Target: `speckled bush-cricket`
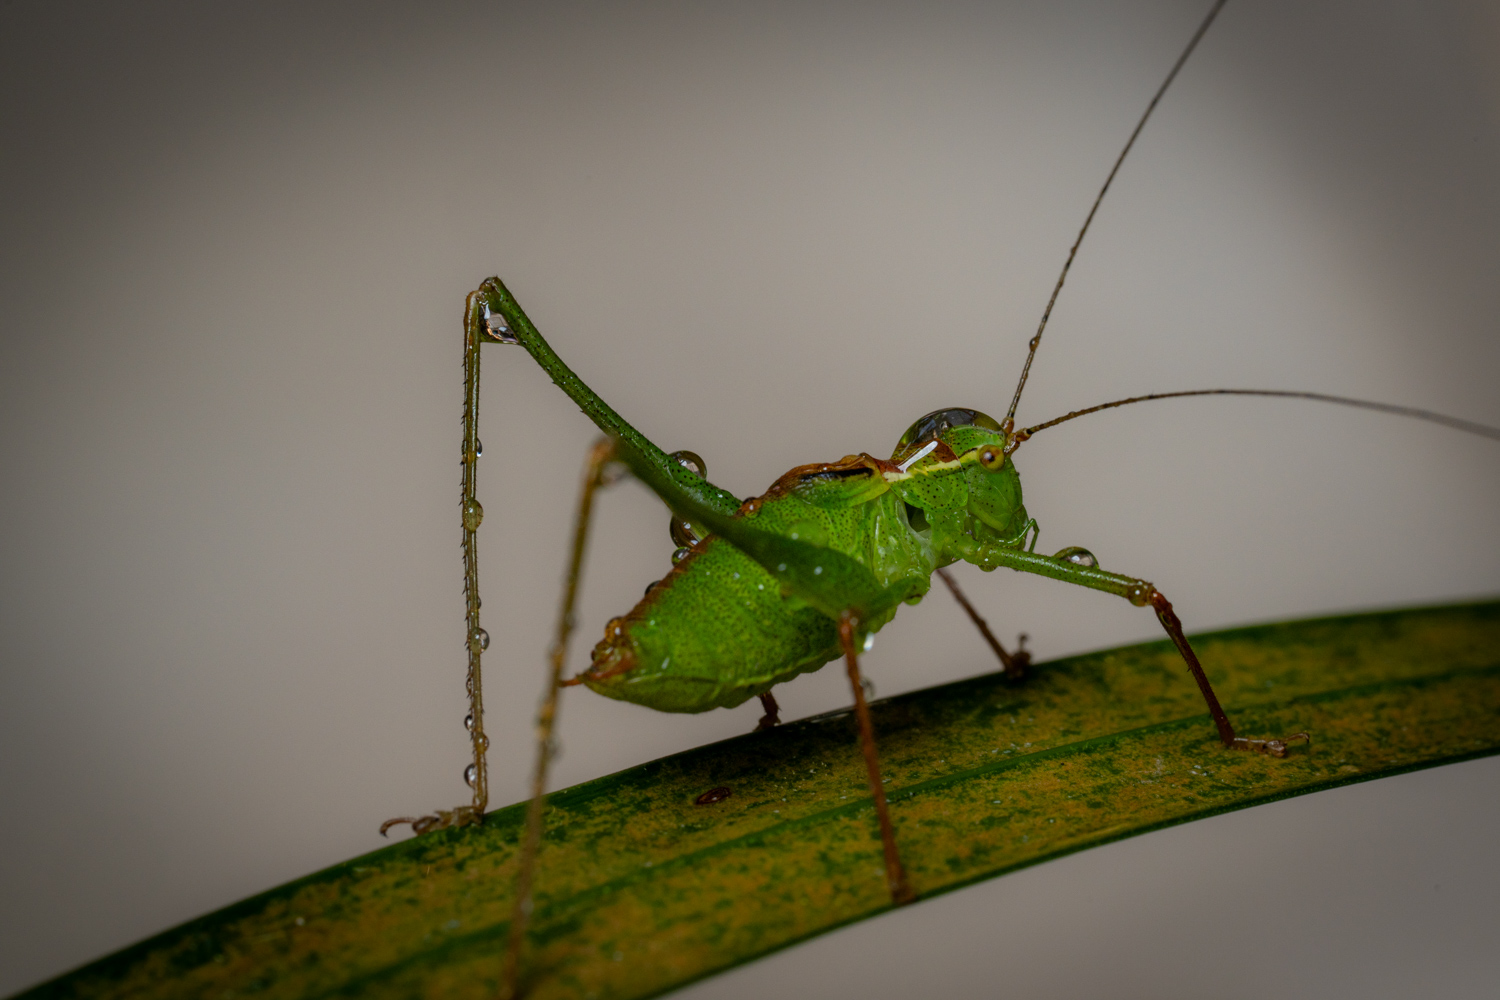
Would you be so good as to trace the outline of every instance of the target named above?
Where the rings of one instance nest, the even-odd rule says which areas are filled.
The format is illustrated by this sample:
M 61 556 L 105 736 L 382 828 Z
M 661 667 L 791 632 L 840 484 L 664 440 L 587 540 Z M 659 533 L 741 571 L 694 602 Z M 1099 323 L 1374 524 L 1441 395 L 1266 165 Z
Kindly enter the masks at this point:
M 883 838 L 892 893 L 898 901 L 909 897 L 880 790 L 875 742 L 858 680 L 858 647 L 905 602 L 921 595 L 945 564 L 960 560 L 1047 575 L 1153 606 L 1203 690 L 1221 738 L 1229 745 L 1284 753 L 1284 741 L 1241 739 L 1220 709 L 1164 596 L 1146 581 L 1101 571 L 1084 550 L 1066 549 L 1051 557 L 1036 553 L 1038 531 L 1023 506 L 1013 455 L 1026 438 L 1057 421 L 1017 429 L 1014 420 L 1031 355 L 1004 421 L 991 420 L 971 410 L 943 409 L 914 424 L 888 460 L 865 455 L 792 470 L 761 497 L 743 503 L 708 484 L 703 463 L 688 455 L 669 455 L 642 437 L 579 381 L 547 346 L 505 287 L 495 279 L 470 296 L 465 315 L 466 375 L 464 518 L 474 744 L 475 805 L 419 823 L 423 829 L 475 821 L 483 814 L 485 784 L 478 660 L 487 639 L 480 626 L 473 534 L 483 514 L 473 494 L 480 343 L 509 342 L 523 346 L 612 439 L 590 456 L 568 578 L 568 595 L 553 657 L 554 693 L 560 676 L 594 491 L 604 483 L 611 459 L 625 463 L 673 508 L 683 557 L 630 614 L 612 622 L 582 682 L 602 693 L 666 711 L 696 711 L 770 696 L 772 686 L 843 656 L 849 672 Z M 542 788 L 550 745 L 543 738 L 537 786 Z M 551 700 L 543 708 L 542 728 L 550 728 L 557 705 Z M 1006 655 L 996 643 L 1012 672 L 1024 667 L 1024 656 Z M 527 857 L 535 853 L 538 825 L 528 826 Z M 1047 315 L 1031 346 L 1035 354 Z

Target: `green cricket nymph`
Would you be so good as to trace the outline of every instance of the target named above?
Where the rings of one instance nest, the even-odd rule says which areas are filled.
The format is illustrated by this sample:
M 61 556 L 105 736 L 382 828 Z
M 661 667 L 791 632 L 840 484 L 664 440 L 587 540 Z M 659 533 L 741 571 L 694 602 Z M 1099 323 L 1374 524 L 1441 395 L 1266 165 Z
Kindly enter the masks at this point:
M 921 600 L 936 569 L 962 559 L 990 570 L 1001 564 L 995 552 L 1035 543 L 1035 522 L 1025 515 L 1018 474 L 1005 452 L 1006 438 L 997 421 L 973 409 L 947 408 L 922 417 L 904 434 L 889 461 L 864 454 L 846 456 L 835 463 L 798 466 L 781 477 L 764 494 L 741 504 L 733 517 L 752 521 L 756 529 L 839 552 L 866 568 L 881 587 L 903 586 L 906 604 Z M 718 536 L 699 537 L 689 528 L 691 543 L 666 577 L 652 585 L 632 611 L 610 621 L 594 650 L 591 669 L 566 684 L 582 683 L 600 694 L 664 711 L 693 712 L 735 707 L 804 672 L 816 670 L 842 655 L 836 622 L 796 595 L 750 556 Z M 859 632 L 868 636 L 894 617 L 898 604 L 860 622 Z M 765 697 L 768 722 L 775 719 L 774 701 Z

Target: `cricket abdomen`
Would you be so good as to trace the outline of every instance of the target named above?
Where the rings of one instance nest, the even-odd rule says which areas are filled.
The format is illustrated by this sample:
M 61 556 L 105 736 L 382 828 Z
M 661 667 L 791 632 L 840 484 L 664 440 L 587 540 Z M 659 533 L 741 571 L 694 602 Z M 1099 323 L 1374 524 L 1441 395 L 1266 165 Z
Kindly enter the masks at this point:
M 592 691 L 662 711 L 697 713 L 718 707 L 732 708 L 801 673 L 817 669 L 840 655 L 836 623 L 799 600 L 784 598 L 775 579 L 744 553 L 723 540 L 711 537 L 701 542 L 625 616 L 612 620 L 594 650 L 592 667 L 580 678 Z

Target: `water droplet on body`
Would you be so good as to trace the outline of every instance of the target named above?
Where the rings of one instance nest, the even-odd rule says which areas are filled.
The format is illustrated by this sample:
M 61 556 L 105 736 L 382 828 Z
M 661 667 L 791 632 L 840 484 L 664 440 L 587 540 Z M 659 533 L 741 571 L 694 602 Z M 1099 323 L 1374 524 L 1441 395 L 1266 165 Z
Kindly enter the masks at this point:
M 679 564 L 691 554 L 691 549 L 686 547 L 681 547 L 672 552 L 671 560 L 674 565 Z
M 689 523 L 673 515 L 670 522 L 670 536 L 675 545 L 682 547 L 690 547 L 699 541 L 700 537 Z

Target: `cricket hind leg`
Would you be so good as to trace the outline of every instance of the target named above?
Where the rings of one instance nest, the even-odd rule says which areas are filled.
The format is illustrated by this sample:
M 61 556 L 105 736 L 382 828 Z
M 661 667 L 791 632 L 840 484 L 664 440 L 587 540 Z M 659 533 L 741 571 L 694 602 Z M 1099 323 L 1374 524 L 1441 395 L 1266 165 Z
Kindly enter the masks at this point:
M 1023 633 L 1018 636 L 1016 652 L 1008 653 L 991 631 L 986 621 L 971 604 L 948 569 L 940 567 L 936 572 L 979 631 L 1001 663 L 1005 677 L 1010 680 L 1019 680 L 1024 677 L 1032 656 L 1024 647 L 1027 636 Z
M 914 902 L 916 897 L 911 888 L 897 849 L 882 780 L 872 724 L 858 662 L 858 648 L 855 637 L 857 618 L 846 612 L 839 622 L 839 637 L 853 693 L 861 746 L 880 830 L 888 885 L 893 902 L 898 906 Z
M 502 980 L 502 998 L 519 997 L 521 954 L 532 903 L 532 891 L 543 828 L 543 810 L 548 770 L 558 751 L 553 736 L 557 720 L 562 677 L 574 620 L 574 610 L 581 579 L 583 558 L 592 517 L 594 497 L 598 490 L 613 484 L 621 477 L 613 473 L 614 448 L 610 439 L 601 439 L 592 446 L 585 463 L 570 555 L 553 645 L 549 652 L 547 681 L 536 718 L 537 749 L 531 790 L 516 877 L 515 895 Z

